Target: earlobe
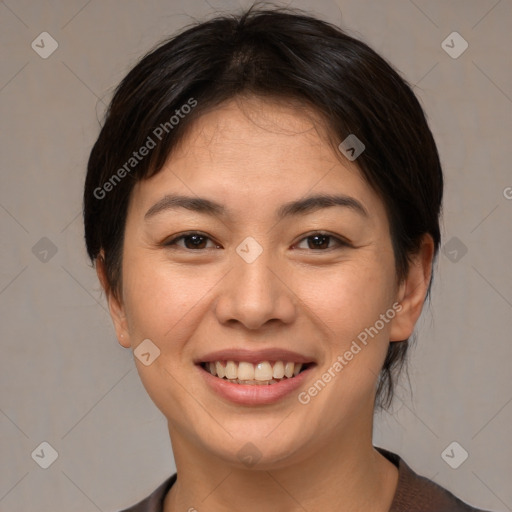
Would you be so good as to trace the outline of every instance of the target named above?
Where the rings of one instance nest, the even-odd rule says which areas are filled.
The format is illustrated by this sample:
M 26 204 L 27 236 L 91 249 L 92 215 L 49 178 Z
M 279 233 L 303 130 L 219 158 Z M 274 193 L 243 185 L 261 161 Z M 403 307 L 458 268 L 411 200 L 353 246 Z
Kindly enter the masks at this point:
M 403 341 L 409 338 L 412 334 L 416 323 L 420 316 L 427 293 L 431 277 L 434 252 L 434 243 L 430 234 L 424 234 L 419 251 L 410 258 L 410 263 L 407 275 L 398 288 L 398 292 L 396 300 L 402 306 L 391 323 L 390 336 L 390 341 Z
M 106 296 L 110 315 L 112 319 L 118 340 L 120 345 L 126 348 L 130 348 L 130 341 L 126 318 L 122 301 L 117 296 L 108 282 L 105 264 L 104 253 L 102 249 L 99 255 L 96 259 L 95 264 L 97 275 Z

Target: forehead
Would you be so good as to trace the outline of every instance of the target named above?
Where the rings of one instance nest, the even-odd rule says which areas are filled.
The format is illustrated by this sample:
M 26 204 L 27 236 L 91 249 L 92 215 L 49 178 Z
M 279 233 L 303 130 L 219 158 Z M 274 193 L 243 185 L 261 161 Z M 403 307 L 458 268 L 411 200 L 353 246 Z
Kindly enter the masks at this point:
M 249 172 L 261 162 L 281 157 L 281 165 L 286 167 L 288 163 L 294 162 L 299 157 L 335 163 L 337 159 L 332 148 L 329 144 L 326 123 L 318 113 L 307 107 L 299 105 L 291 100 L 283 101 L 276 99 L 264 99 L 256 97 L 235 97 L 203 115 L 195 122 L 182 142 L 173 153 L 172 159 L 176 162 L 181 158 L 197 155 L 203 157 L 209 153 L 215 156 L 218 162 L 224 159 L 239 158 L 246 154 L 250 154 L 254 161 L 245 161 L 244 169 Z
M 161 171 L 149 179 L 138 182 L 133 193 L 135 205 L 148 208 L 165 194 L 175 193 L 212 198 L 216 202 L 231 204 L 234 209 L 265 209 L 312 194 L 342 194 L 349 195 L 368 205 L 369 210 L 379 206 L 380 200 L 366 182 L 356 164 L 345 159 L 329 142 L 329 135 L 322 117 L 311 110 L 277 101 L 256 98 L 232 99 L 204 114 L 193 123 L 180 143 L 173 151 Z

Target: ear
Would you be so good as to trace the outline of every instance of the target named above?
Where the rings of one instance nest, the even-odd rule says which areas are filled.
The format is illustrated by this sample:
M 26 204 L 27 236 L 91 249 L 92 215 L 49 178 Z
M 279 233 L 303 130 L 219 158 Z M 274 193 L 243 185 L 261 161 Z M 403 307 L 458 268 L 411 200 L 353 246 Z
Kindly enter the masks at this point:
M 428 289 L 431 277 L 434 252 L 434 243 L 430 234 L 424 234 L 419 250 L 410 259 L 410 265 L 407 275 L 399 285 L 397 296 L 397 300 L 401 306 L 401 309 L 397 309 L 396 315 L 391 322 L 390 337 L 390 341 L 403 341 L 409 338 L 412 334 L 416 323 L 421 313 Z
M 102 249 L 95 261 L 95 264 L 97 275 L 106 296 L 109 310 L 114 326 L 119 344 L 127 349 L 131 346 L 128 327 L 123 305 L 122 302 L 122 298 L 118 297 L 111 287 L 108 281 L 107 276 L 104 257 L 104 252 Z

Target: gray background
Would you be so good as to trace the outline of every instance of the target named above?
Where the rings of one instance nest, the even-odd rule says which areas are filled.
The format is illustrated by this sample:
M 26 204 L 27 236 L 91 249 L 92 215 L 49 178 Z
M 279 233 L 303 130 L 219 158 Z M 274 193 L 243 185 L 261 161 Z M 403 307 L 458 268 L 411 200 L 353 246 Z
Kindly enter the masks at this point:
M 0 210 L 0 432 L 0 511 L 114 511 L 132 504 L 148 494 L 175 469 L 164 418 L 148 398 L 138 378 L 131 353 L 118 345 L 95 274 L 85 256 L 80 209 L 87 156 L 99 132 L 99 122 L 114 87 L 139 57 L 160 40 L 196 17 L 202 19 L 212 11 L 248 6 L 250 2 L 214 1 L 56 0 L 52 1 L 0 0 L 0 127 L 1 131 Z M 443 224 L 445 250 L 439 257 L 431 307 L 426 310 L 418 326 L 418 340 L 410 360 L 410 384 L 404 378 L 392 410 L 376 417 L 375 444 L 397 451 L 414 470 L 438 482 L 472 505 L 499 511 L 512 510 L 512 386 L 511 381 L 512 273 L 510 268 L 512 201 L 511 145 L 512 77 L 510 63 L 512 4 L 510 0 L 463 1 L 355 0 L 311 0 L 289 4 L 310 10 L 347 29 L 389 59 L 413 86 L 425 109 L 438 144 L 447 182 Z M 42 469 L 30 455 L 44 440 L 54 447 L 59 457 L 48 469 Z M 470 454 L 458 469 L 452 469 L 440 454 L 455 440 Z M 454 60 L 440 44 L 455 30 L 470 44 L 464 53 Z M 30 45 L 45 30 L 59 43 L 56 51 L 44 60 Z

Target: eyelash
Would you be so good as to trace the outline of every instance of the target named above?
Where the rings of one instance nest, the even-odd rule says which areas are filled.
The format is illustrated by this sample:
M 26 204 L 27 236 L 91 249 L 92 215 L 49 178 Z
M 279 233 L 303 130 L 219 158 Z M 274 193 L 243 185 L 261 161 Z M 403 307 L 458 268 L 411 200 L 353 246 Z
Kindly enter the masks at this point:
M 339 247 L 351 247 L 351 244 L 349 242 L 342 239 L 327 232 L 318 231 L 312 233 L 307 236 L 300 239 L 298 243 L 299 243 L 310 238 L 314 238 L 316 236 L 326 237 L 326 238 L 335 240 Z M 182 239 L 185 239 L 194 236 L 199 236 L 211 240 L 209 236 L 201 232 L 197 231 L 190 231 L 177 236 L 173 238 L 162 243 L 163 246 L 168 247 L 176 246 L 176 242 Z M 330 247 L 326 249 L 310 249 L 311 251 L 318 252 L 327 252 L 336 248 Z M 195 252 L 199 252 L 207 249 L 189 249 L 185 247 L 181 247 L 188 251 Z

